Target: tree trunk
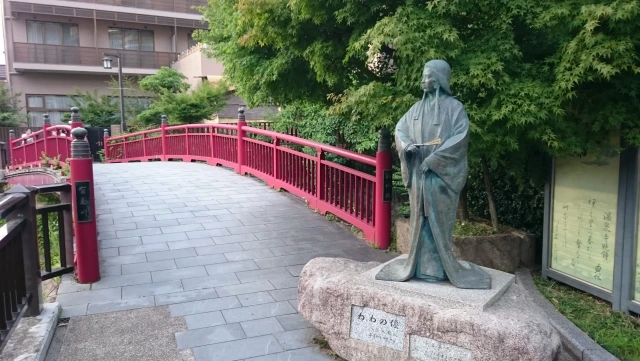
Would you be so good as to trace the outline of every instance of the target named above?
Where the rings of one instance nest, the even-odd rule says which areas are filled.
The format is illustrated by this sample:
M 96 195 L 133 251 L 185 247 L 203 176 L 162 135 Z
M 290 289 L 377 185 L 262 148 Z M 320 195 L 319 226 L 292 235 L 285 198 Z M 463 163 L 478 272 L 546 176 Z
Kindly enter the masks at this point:
M 456 217 L 459 221 L 468 222 L 470 217 L 469 216 L 468 201 L 467 192 L 468 188 L 466 184 L 465 185 L 460 194 L 460 196 L 457 209 L 457 213 Z
M 491 218 L 491 222 L 494 229 L 498 230 L 499 225 L 497 211 L 493 194 L 491 180 L 487 163 L 486 159 L 483 155 L 481 158 L 481 163 L 483 176 L 489 207 L 490 214 Z

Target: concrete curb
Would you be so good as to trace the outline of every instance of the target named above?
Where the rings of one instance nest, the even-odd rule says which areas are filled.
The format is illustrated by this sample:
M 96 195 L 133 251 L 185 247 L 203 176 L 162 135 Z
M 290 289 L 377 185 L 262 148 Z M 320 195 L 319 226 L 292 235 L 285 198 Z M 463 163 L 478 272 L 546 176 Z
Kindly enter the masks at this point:
M 56 327 L 61 310 L 60 304 L 58 302 L 45 304 L 40 315 L 36 317 L 23 317 L 8 342 L 0 357 L 0 361 L 13 361 L 17 360 L 24 361 L 44 361 Z
M 529 271 L 525 269 L 520 269 L 516 271 L 516 283 L 520 284 L 528 292 L 535 304 L 539 306 L 547 315 L 550 322 L 560 335 L 564 349 L 574 360 L 583 361 L 621 361 L 609 353 L 594 341 L 574 324 L 560 313 L 556 309 L 538 290 Z

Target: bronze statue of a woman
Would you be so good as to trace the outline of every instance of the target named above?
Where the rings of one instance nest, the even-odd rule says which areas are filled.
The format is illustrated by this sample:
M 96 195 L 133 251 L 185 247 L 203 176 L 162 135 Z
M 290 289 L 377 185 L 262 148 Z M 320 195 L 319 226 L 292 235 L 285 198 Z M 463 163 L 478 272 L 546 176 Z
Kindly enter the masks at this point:
M 468 170 L 467 154 L 469 135 L 469 121 L 463 105 L 453 97 L 449 86 L 451 73 L 450 65 L 443 60 L 431 60 L 425 64 L 422 80 L 423 99 L 415 104 L 399 121 L 395 130 L 395 140 L 401 163 L 402 178 L 409 192 L 411 210 L 410 225 L 411 248 L 407 259 L 399 258 L 386 265 L 375 277 L 379 280 L 402 282 L 414 278 L 432 282 L 449 280 L 457 288 L 480 289 L 491 289 L 491 276 L 478 266 L 468 262 L 459 261 L 453 256 L 451 244 L 459 195 L 466 181 Z

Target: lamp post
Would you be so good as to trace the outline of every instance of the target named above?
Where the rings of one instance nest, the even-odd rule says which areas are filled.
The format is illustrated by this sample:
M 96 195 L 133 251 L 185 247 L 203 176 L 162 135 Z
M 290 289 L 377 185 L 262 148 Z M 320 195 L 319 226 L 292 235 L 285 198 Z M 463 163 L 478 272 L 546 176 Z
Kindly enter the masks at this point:
M 111 57 L 118 58 L 118 77 L 120 104 L 121 126 L 121 131 L 124 132 L 126 131 L 126 125 L 124 105 L 123 85 L 122 72 L 122 61 L 120 53 L 104 53 L 103 64 L 104 69 L 112 69 L 112 61 Z

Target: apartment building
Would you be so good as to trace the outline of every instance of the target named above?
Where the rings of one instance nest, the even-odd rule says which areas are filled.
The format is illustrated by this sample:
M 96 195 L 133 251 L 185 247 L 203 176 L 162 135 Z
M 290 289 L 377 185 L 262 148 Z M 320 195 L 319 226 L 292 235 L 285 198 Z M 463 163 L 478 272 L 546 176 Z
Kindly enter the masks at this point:
M 113 91 L 106 82 L 113 77 L 117 77 L 117 62 L 113 60 L 113 69 L 109 70 L 102 68 L 104 53 L 121 53 L 124 76 L 142 76 L 154 74 L 161 66 L 170 66 L 178 60 L 178 55 L 195 46 L 192 34 L 195 29 L 206 27 L 199 12 L 191 7 L 207 5 L 205 0 L 3 0 L 3 19 L 7 84 L 14 93 L 21 93 L 21 100 L 29 119 L 29 126 L 38 126 L 42 124 L 43 114 L 48 113 L 52 123 L 60 123 L 63 114 L 73 105 L 68 95 L 78 90 L 97 90 L 99 94 L 111 95 Z

